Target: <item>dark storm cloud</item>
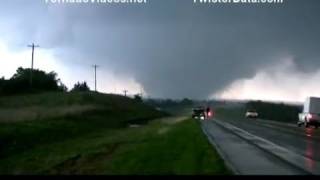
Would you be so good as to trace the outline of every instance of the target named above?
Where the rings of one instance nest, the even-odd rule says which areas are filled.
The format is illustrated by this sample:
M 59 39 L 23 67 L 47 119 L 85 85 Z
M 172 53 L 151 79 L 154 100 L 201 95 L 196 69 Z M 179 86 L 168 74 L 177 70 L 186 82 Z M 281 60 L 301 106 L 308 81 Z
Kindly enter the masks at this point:
M 320 15 L 320 0 L 287 0 L 284 4 L 258 5 L 194 5 L 192 0 L 149 0 L 148 5 L 46 5 L 42 0 L 35 0 L 31 3 L 20 0 L 7 0 L 2 2 L 0 15 L 5 22 L 0 23 L 3 28 L 0 32 L 14 48 L 19 47 L 20 43 L 30 42 L 35 40 L 47 48 L 55 49 L 60 58 L 64 59 L 67 65 L 99 63 L 107 70 L 120 74 L 134 77 L 145 89 L 151 96 L 179 98 L 183 97 L 205 98 L 239 78 L 252 77 L 258 70 L 271 63 L 276 64 L 288 55 L 293 57 L 296 64 L 304 71 L 311 71 L 319 69 L 320 45 L 320 24 L 318 23 Z

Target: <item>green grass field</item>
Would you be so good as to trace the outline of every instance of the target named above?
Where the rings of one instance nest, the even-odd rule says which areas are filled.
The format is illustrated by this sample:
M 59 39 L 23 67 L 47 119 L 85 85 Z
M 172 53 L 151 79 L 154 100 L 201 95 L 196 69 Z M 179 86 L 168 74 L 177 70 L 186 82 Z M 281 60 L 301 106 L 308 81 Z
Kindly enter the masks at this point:
M 230 120 L 238 119 L 236 120 L 247 119 L 245 118 L 246 108 L 244 107 L 236 107 L 228 108 L 220 107 L 216 109 L 215 110 L 215 118 L 223 120 L 226 119 L 232 119 Z
M 46 94 L 15 97 L 0 98 L 0 174 L 45 174 L 51 174 L 110 175 L 124 175 L 128 174 L 147 175 L 151 174 L 160 175 L 176 174 L 189 175 L 208 174 L 217 175 L 232 174 L 224 165 L 224 163 L 202 133 L 199 125 L 196 121 L 172 117 L 166 117 L 167 115 L 143 104 L 127 98 L 119 96 L 90 93 L 73 93 L 69 94 L 59 93 L 44 93 Z M 132 128 L 129 124 L 140 124 L 141 126 Z

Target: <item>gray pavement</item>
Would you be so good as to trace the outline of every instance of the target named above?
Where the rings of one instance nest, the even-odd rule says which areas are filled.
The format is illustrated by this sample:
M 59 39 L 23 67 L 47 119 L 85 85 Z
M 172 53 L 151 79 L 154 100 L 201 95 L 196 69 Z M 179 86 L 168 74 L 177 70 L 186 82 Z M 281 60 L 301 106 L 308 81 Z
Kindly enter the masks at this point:
M 320 161 L 320 129 L 318 130 L 311 128 L 306 129 L 301 127 L 301 128 L 272 124 L 267 121 L 245 120 L 221 120 L 218 122 L 225 122 L 229 123 L 250 133 L 270 141 L 276 144 L 284 147 L 294 152 L 312 159 L 316 161 Z
M 302 142 L 296 142 L 296 138 L 300 139 L 310 138 L 307 136 L 302 136 L 301 134 L 288 133 L 278 128 L 283 128 L 282 124 L 279 127 L 268 124 L 264 126 L 259 122 L 250 123 L 245 120 L 236 121 L 227 121 L 213 120 L 201 122 L 203 129 L 209 139 L 216 147 L 229 166 L 236 174 L 251 175 L 292 175 L 315 174 L 319 174 L 319 163 L 314 159 L 304 156 L 301 150 L 305 146 L 299 145 L 300 149 L 296 147 L 293 151 L 292 143 L 286 141 L 291 138 L 289 141 L 293 141 L 298 144 Z M 279 144 L 286 144 L 286 146 L 279 145 L 278 142 L 282 142 Z M 308 154 L 312 157 L 317 157 L 310 153 Z M 264 137 L 259 136 L 264 134 Z M 285 138 L 279 138 L 279 136 L 283 137 Z

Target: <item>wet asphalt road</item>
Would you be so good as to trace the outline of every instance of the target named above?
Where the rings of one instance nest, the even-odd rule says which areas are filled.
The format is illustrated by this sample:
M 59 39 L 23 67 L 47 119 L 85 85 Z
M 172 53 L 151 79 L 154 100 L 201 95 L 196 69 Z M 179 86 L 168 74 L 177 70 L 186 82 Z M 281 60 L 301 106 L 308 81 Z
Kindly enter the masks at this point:
M 271 123 L 265 120 L 244 119 L 240 120 L 222 120 L 229 123 L 250 133 L 268 140 L 276 144 L 286 148 L 292 151 L 309 158 L 315 160 L 320 161 L 320 129 L 309 128 L 307 129 L 303 127 L 298 127 L 294 124 Z
M 210 121 L 203 121 L 202 124 L 203 131 L 207 136 L 209 140 L 214 146 L 224 160 L 227 166 L 237 175 L 306 175 L 311 174 L 278 158 L 270 153 L 266 153 L 265 151 L 250 143 L 245 139 L 240 137 L 236 134 L 224 127 L 219 125 L 217 121 L 214 122 Z

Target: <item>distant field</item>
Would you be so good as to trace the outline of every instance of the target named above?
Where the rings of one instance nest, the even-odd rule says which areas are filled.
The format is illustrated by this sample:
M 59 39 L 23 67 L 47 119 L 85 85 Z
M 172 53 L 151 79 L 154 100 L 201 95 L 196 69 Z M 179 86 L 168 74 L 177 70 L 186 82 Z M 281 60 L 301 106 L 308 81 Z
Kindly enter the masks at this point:
M 102 114 L 107 114 L 109 119 L 121 117 L 121 119 L 116 121 L 119 125 L 125 121 L 132 121 L 145 118 L 152 118 L 160 116 L 164 114 L 154 110 L 153 108 L 134 101 L 134 100 L 126 98 L 121 96 L 90 93 L 46 93 L 38 95 L 29 95 L 9 97 L 0 97 L 0 122 L 8 122 L 6 123 L 21 121 L 27 121 L 55 119 L 62 119 L 69 116 L 79 116 L 93 113 L 97 115 Z
M 257 110 L 261 119 L 265 119 L 289 123 L 296 123 L 298 120 L 298 114 L 303 111 L 302 110 L 302 106 L 297 105 L 293 105 L 281 103 L 274 103 L 258 101 L 252 101 L 247 104 L 247 107 L 251 109 L 252 108 Z
M 69 94 L 59 93 L 46 93 L 38 95 L 0 98 L 0 174 L 111 174 L 160 174 L 231 174 L 226 168 L 223 162 L 202 133 L 199 124 L 195 121 L 184 118 L 169 117 L 164 113 L 125 97 L 92 93 L 73 93 Z
M 220 107 L 216 109 L 215 110 L 215 118 L 222 119 L 245 119 L 246 108 L 242 107 L 238 107 L 226 108 Z
M 192 113 L 192 110 L 193 106 L 191 105 L 187 106 L 182 106 L 170 107 L 166 107 L 162 108 L 162 110 L 172 115 L 176 115 L 178 116 L 182 115 L 183 116 L 187 116 L 191 117 Z
M 242 106 L 234 107 L 220 107 L 216 109 L 216 117 L 222 119 L 226 118 L 231 119 L 245 119 L 245 115 L 247 110 L 250 109 L 255 109 L 259 114 L 259 119 L 269 120 L 287 123 L 296 123 L 298 119 L 298 115 L 302 110 L 301 106 L 275 103 L 266 102 L 262 102 L 256 101 L 258 102 L 251 102 L 247 104 L 243 104 Z

